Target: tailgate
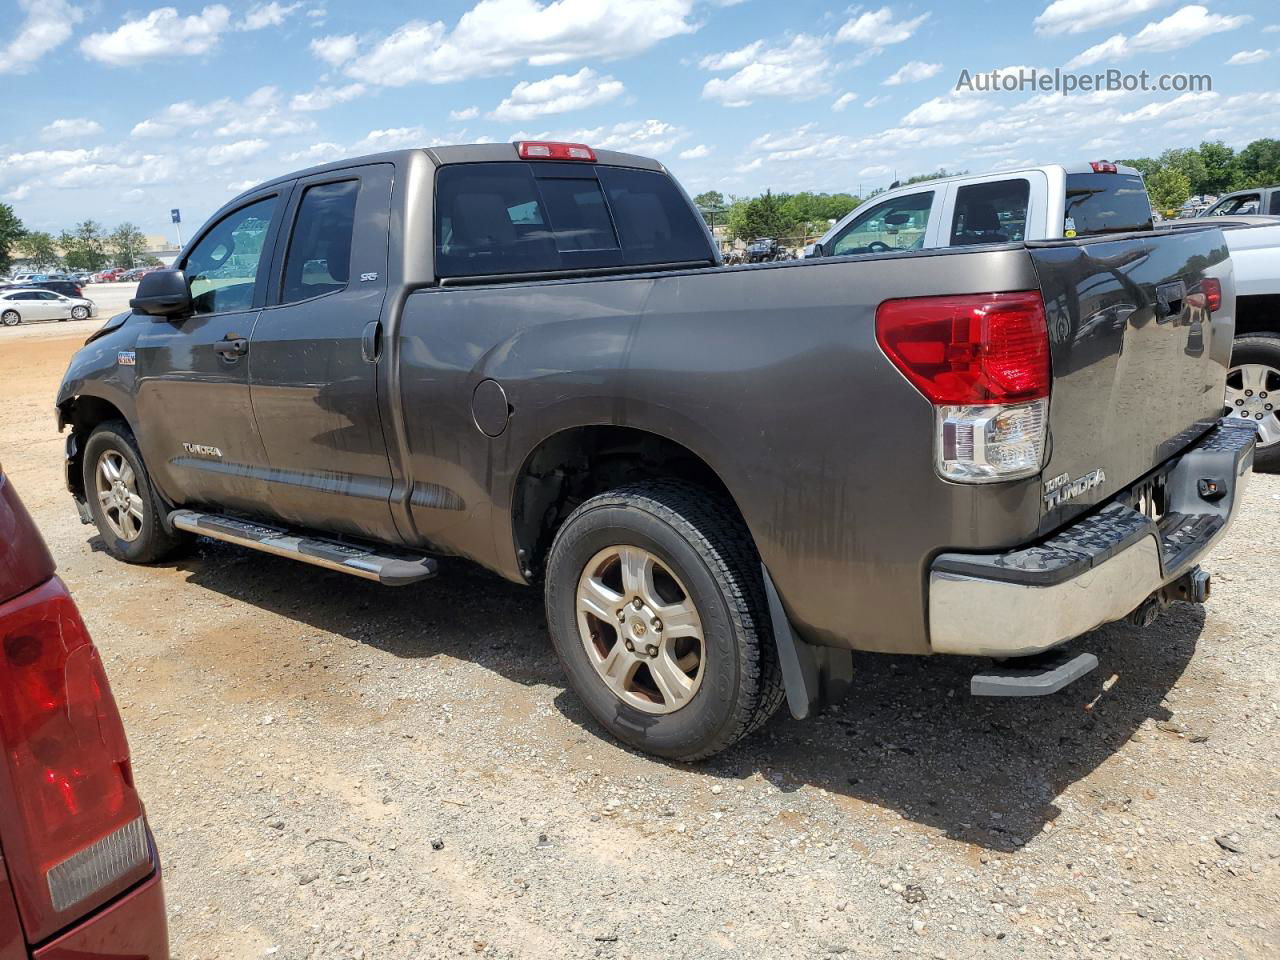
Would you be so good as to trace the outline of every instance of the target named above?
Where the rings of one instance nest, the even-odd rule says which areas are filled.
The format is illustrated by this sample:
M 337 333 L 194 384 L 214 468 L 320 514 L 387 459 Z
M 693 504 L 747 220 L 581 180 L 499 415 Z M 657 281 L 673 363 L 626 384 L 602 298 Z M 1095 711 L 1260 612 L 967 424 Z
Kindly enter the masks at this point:
M 1158 232 L 1027 244 L 1044 296 L 1050 338 L 1053 381 L 1050 401 L 1048 461 L 1044 472 L 1045 495 L 1041 503 L 1040 533 L 1050 532 L 1143 477 L 1206 431 L 1221 414 L 1234 325 L 1234 292 L 1231 264 L 1221 230 Z M 1221 283 L 1221 308 L 1210 313 L 1200 283 L 1208 276 Z

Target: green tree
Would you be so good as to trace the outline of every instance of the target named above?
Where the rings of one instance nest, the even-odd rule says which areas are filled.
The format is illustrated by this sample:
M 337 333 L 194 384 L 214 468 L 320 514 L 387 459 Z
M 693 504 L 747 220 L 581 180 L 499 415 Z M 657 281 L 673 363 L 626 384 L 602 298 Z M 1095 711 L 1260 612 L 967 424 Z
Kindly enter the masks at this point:
M 1175 211 L 1183 205 L 1191 194 L 1191 182 L 1184 172 L 1172 166 L 1160 168 L 1146 180 L 1146 186 L 1151 201 L 1155 208 L 1167 213 Z
M 1193 192 L 1216 194 L 1228 192 L 1239 175 L 1239 164 L 1234 150 L 1220 141 L 1200 143 L 1199 152 L 1205 171 L 1202 182 L 1198 185 L 1193 183 Z
M 1188 181 L 1190 194 L 1203 194 L 1207 175 L 1207 169 L 1199 151 L 1193 148 L 1178 148 L 1164 151 L 1159 158 L 1162 167 L 1174 169 L 1184 174 Z
M 12 266 L 13 255 L 26 233 L 22 222 L 14 212 L 11 206 L 0 203 L 0 274 L 7 274 Z
M 904 185 L 908 185 L 918 183 L 939 179 L 967 174 L 969 170 L 948 171 L 944 168 L 940 168 L 934 172 L 913 176 L 906 180 Z
M 780 199 L 767 190 L 763 195 L 735 204 L 729 211 L 729 227 L 736 236 L 746 239 L 752 239 L 760 237 L 786 237 L 792 232 L 796 225 L 795 221 L 788 219 Z
M 718 191 L 710 190 L 699 194 L 692 199 L 706 222 L 713 227 L 719 224 L 725 223 L 725 216 L 728 211 L 725 202 L 724 195 Z
M 1236 189 L 1264 186 L 1280 183 L 1280 140 L 1264 138 L 1252 142 L 1241 150 L 1238 156 L 1239 166 L 1239 177 L 1234 185 Z
M 1139 157 L 1141 158 L 1125 159 L 1117 161 L 1120 165 L 1133 167 L 1139 171 L 1144 178 L 1149 178 L 1161 168 L 1161 164 L 1158 160 L 1148 157 Z
M 55 268 L 61 265 L 61 258 L 58 251 L 58 246 L 53 236 L 46 232 L 40 231 L 31 231 L 26 233 L 18 244 L 17 248 L 21 258 L 28 262 L 33 268 L 40 270 L 46 270 Z
M 126 222 L 119 225 L 106 240 L 106 245 L 114 257 L 115 265 L 129 268 L 137 267 L 145 252 L 146 238 L 139 228 L 131 222 Z
M 846 193 L 836 194 L 803 192 L 780 197 L 783 212 L 788 220 L 803 227 L 806 233 L 824 233 L 830 221 L 840 219 L 858 205 L 858 198 Z
M 91 219 L 78 224 L 72 232 L 64 231 L 60 234 L 58 241 L 64 252 L 64 260 L 68 269 L 79 271 L 95 272 L 104 268 L 107 263 L 106 242 L 101 225 Z

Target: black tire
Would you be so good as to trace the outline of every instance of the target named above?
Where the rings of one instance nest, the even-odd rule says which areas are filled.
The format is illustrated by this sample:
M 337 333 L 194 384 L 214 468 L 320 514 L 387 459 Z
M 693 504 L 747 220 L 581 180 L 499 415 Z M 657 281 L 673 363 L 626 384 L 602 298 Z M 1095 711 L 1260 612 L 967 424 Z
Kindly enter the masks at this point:
M 131 430 L 125 422 L 117 420 L 102 423 L 93 430 L 85 446 L 82 467 L 86 496 L 94 519 L 108 553 L 117 559 L 134 564 L 156 563 L 173 555 L 189 545 L 195 539 L 188 533 L 167 530 L 161 520 L 168 508 L 155 491 Z M 143 515 L 135 539 L 127 539 L 119 535 L 112 527 L 97 492 L 97 473 L 101 459 L 111 451 L 117 454 L 132 468 L 137 496 L 141 501 Z
M 1275 373 L 1268 379 L 1280 388 L 1280 335 L 1268 334 L 1252 334 L 1235 338 L 1231 360 L 1232 367 L 1245 364 L 1256 364 L 1268 367 Z M 1260 435 L 1255 457 L 1255 471 L 1271 473 L 1280 472 L 1280 442 L 1264 444 Z M 1280 391 L 1278 389 L 1270 416 L 1280 418 Z M 1232 409 L 1228 407 L 1228 415 L 1232 414 Z M 1264 417 L 1269 413 L 1263 410 Z
M 21 321 L 21 315 L 15 310 L 5 310 L 0 315 L 0 322 L 5 326 L 17 326 Z
M 558 530 L 549 555 L 545 592 L 548 623 L 554 645 L 571 684 L 594 717 L 618 739 L 642 751 L 672 760 L 693 761 L 714 755 L 760 727 L 777 711 L 785 696 L 765 598 L 760 562 L 752 540 L 732 504 L 699 487 L 675 481 L 648 481 L 625 486 L 590 499 L 577 508 Z M 702 623 L 704 665 L 700 683 L 687 704 L 669 713 L 654 715 L 631 706 L 608 687 L 590 660 L 578 627 L 577 594 L 579 580 L 590 561 L 601 551 L 618 544 L 639 547 L 660 560 L 685 587 Z

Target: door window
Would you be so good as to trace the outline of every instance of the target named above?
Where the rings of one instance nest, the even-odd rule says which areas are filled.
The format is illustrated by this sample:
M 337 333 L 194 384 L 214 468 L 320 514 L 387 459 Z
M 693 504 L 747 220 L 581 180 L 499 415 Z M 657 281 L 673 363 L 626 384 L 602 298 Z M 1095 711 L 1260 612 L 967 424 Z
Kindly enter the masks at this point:
M 934 195 L 932 190 L 898 197 L 884 202 L 855 218 L 841 235 L 836 238 L 832 250 L 833 255 L 862 254 L 921 249 L 924 244 L 926 229 Z
M 281 302 L 288 303 L 314 298 L 343 289 L 348 282 L 352 247 L 355 212 L 360 186 L 358 179 L 340 182 L 315 185 L 306 189 L 299 205 L 287 256 Z
M 1025 237 L 1027 210 L 1030 194 L 1030 182 L 1023 178 L 1005 180 L 962 186 L 957 190 L 949 243 L 959 246 L 1020 241 Z
M 185 268 L 195 314 L 207 314 L 249 309 L 253 305 L 259 268 L 277 197 L 269 197 L 233 212 L 215 225 L 196 245 L 186 259 Z
M 1270 198 L 1269 214 L 1274 215 L 1280 215 L 1280 189 L 1273 191 Z

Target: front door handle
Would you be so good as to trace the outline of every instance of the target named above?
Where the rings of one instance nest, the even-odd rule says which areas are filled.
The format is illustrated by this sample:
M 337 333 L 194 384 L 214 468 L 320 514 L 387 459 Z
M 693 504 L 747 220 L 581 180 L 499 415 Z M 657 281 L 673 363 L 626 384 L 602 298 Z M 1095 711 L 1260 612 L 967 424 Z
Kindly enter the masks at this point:
M 382 338 L 382 326 L 380 321 L 370 321 L 364 329 L 361 345 L 362 357 L 367 362 L 377 362 L 379 358 Z
M 234 360 L 248 353 L 249 341 L 245 338 L 231 338 L 216 342 L 213 346 L 213 351 L 227 360 Z

